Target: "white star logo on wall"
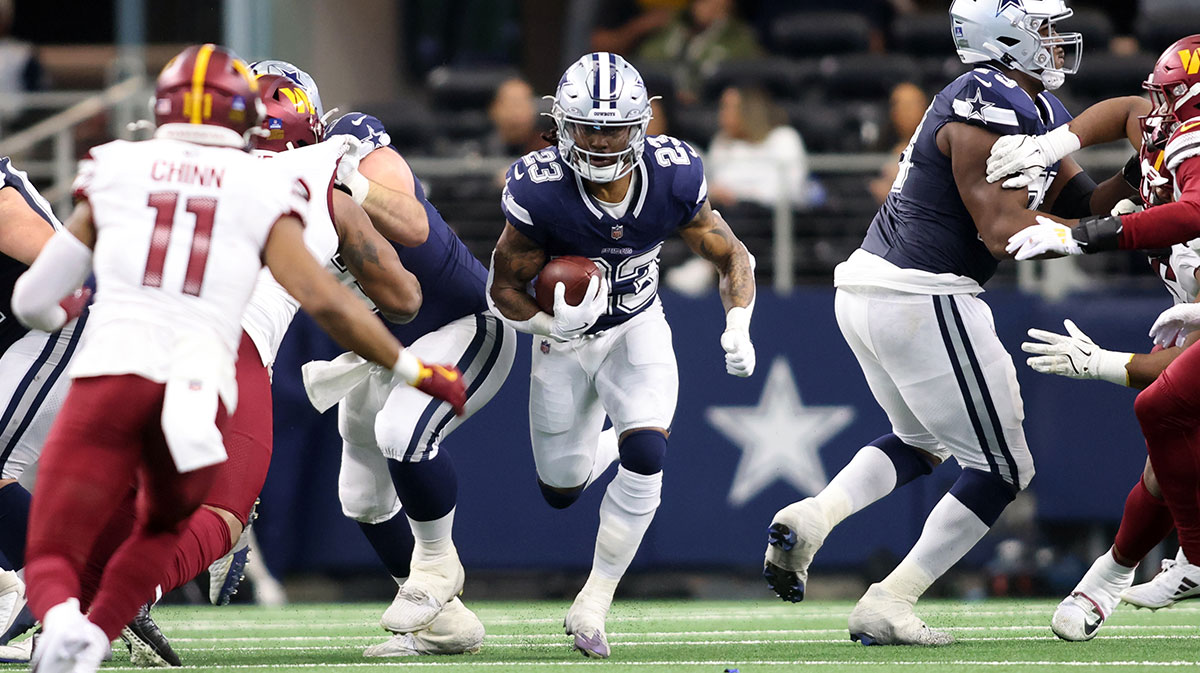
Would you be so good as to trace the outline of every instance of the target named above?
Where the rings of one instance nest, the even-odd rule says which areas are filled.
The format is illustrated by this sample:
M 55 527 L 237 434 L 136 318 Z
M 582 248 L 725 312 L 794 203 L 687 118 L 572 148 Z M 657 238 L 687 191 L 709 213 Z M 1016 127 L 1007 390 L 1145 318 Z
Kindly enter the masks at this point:
M 759 401 L 756 406 L 713 406 L 706 410 L 707 421 L 739 447 L 742 453 L 728 496 L 729 503 L 736 507 L 742 506 L 778 479 L 783 479 L 805 495 L 814 495 L 827 485 L 827 478 L 819 456 L 819 449 L 853 421 L 855 414 L 853 406 L 805 406 L 802 402 L 787 359 L 779 355 L 772 363 Z

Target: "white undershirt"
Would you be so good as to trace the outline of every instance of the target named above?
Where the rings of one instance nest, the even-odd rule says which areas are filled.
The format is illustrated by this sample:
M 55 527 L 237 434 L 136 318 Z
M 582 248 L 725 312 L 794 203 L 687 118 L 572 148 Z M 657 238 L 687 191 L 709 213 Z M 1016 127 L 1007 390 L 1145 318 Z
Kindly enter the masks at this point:
M 619 219 L 625 215 L 632 200 L 632 196 L 637 186 L 638 176 L 636 170 L 632 175 L 629 186 L 623 199 L 618 203 L 613 203 L 607 202 L 593 196 L 592 198 L 603 211 L 615 219 Z

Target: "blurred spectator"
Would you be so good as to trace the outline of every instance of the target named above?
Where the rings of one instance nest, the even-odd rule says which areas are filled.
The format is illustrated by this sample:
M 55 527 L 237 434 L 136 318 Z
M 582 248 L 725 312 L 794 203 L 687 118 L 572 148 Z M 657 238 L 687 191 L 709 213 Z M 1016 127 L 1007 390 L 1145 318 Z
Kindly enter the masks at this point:
M 768 49 L 772 49 L 772 27 L 779 18 L 795 14 L 813 12 L 853 12 L 866 18 L 871 27 L 869 49 L 873 52 L 883 52 L 885 48 L 885 34 L 896 13 L 918 9 L 924 3 L 933 3 L 942 11 L 946 11 L 950 0 L 843 0 L 833 4 L 825 0 L 747 0 L 743 6 L 748 16 L 754 17 L 756 26 Z
M 722 61 L 757 58 L 764 54 L 752 28 L 734 15 L 733 0 L 692 0 L 688 8 L 677 13 L 669 23 L 647 38 L 638 51 L 636 61 L 667 65 L 674 70 L 678 98 L 681 102 L 688 103 L 695 101 L 701 73 Z
M 772 208 L 781 197 L 795 206 L 809 206 L 813 191 L 810 183 L 807 154 L 800 134 L 785 123 L 783 114 L 771 101 L 764 89 L 731 87 L 722 92 L 718 114 L 719 130 L 712 142 L 707 160 L 710 199 L 719 207 L 745 201 Z
M 881 167 L 880 175 L 869 183 L 869 189 L 878 203 L 882 204 L 889 191 L 898 171 L 898 157 L 904 150 L 922 119 L 928 104 L 928 99 L 920 87 L 910 82 L 902 82 L 894 87 L 890 96 L 890 116 L 891 124 L 885 135 L 892 146 L 890 157 Z
M 485 154 L 493 156 L 516 157 L 548 146 L 539 131 L 537 102 L 531 85 L 523 79 L 514 77 L 503 81 L 498 87 L 488 110 L 493 129 L 485 144 Z
M 0 0 L 0 94 L 9 94 L 40 90 L 44 88 L 44 73 L 33 45 L 11 35 L 14 16 L 14 0 Z
M 605 51 L 628 55 L 635 51 L 646 36 L 662 28 L 669 23 L 677 11 L 686 6 L 686 0 L 594 0 L 595 8 L 594 27 L 591 37 L 591 50 L 596 51 Z
M 647 128 L 646 136 L 660 135 L 669 133 L 669 120 L 666 108 L 663 99 L 655 97 L 651 101 L 652 117 Z

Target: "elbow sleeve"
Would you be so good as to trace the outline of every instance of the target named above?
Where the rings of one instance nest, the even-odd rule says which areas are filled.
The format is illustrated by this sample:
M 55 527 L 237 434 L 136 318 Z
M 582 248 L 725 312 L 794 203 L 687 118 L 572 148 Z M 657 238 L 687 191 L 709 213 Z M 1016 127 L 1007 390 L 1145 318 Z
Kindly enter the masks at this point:
M 1065 185 L 1056 199 L 1050 211 L 1052 215 L 1068 219 L 1079 219 L 1092 215 L 1090 202 L 1097 185 L 1085 172 L 1081 171 L 1077 174 Z

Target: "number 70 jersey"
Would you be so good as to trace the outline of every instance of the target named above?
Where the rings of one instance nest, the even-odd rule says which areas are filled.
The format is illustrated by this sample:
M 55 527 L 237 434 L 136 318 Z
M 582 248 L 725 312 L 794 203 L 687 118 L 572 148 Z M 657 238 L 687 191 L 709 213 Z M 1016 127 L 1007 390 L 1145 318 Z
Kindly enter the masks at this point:
M 622 323 L 651 305 L 656 298 L 659 274 L 658 257 L 663 241 L 678 228 L 693 220 L 708 197 L 701 159 L 690 146 L 674 138 L 662 135 L 648 137 L 642 156 L 638 157 L 629 191 L 623 204 L 603 204 L 587 193 L 582 181 L 561 157 L 556 147 L 529 153 L 508 168 L 501 206 L 510 225 L 539 245 L 550 256 L 579 255 L 593 259 L 605 274 L 611 286 L 608 308 L 589 333 L 601 331 Z
M 137 142 L 115 141 L 95 148 L 81 164 L 74 191 L 89 202 L 97 235 L 92 263 L 98 289 L 84 339 L 72 369 L 72 376 L 135 373 L 160 382 L 168 372 L 181 342 L 202 343 L 235 359 L 242 329 L 239 323 L 262 266 L 262 251 L 275 220 L 292 213 L 303 219 L 308 199 L 307 187 L 268 163 L 238 149 L 209 146 L 164 139 Z

